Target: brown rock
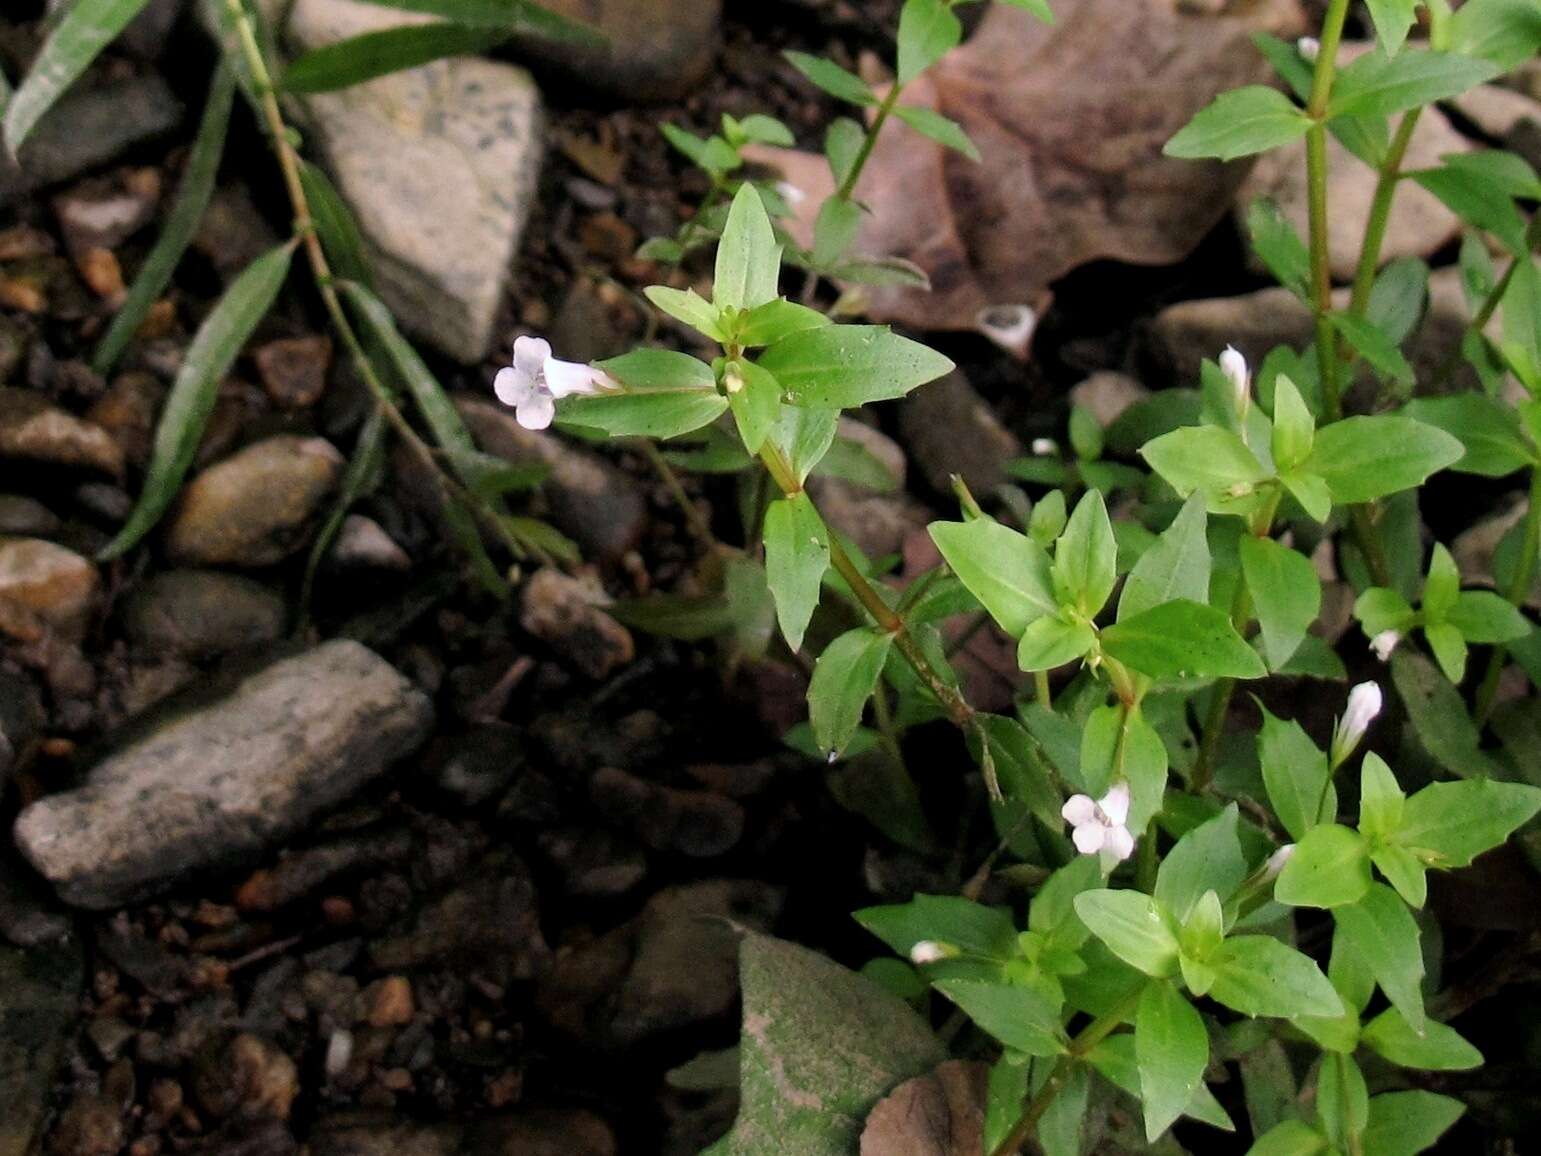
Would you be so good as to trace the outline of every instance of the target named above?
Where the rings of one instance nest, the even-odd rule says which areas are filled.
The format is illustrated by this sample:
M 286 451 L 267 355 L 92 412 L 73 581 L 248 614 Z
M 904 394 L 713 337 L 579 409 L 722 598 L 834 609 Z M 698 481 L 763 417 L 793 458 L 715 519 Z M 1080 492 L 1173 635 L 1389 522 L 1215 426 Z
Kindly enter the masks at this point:
M 47 400 L 33 391 L 17 388 L 0 388 L 0 456 L 65 466 L 84 467 L 121 478 L 124 468 L 123 451 L 106 430 L 49 404 Z
M 148 462 L 152 448 L 157 417 L 167 388 L 152 374 L 142 371 L 129 371 L 117 377 L 104 395 L 93 404 L 87 413 L 87 420 L 107 431 L 119 447 L 124 458 L 135 466 Z
M 206 1112 L 217 1118 L 236 1116 L 288 1120 L 298 1089 L 298 1073 L 294 1060 L 267 1041 L 246 1032 L 225 1042 L 206 1049 L 199 1058 L 193 1074 L 193 1093 Z
M 67 639 L 79 639 L 96 598 L 99 582 L 95 567 L 83 557 L 55 543 L 33 538 L 19 538 L 0 541 L 0 607 L 5 628 L 9 630 L 18 622 L 52 629 Z
M 1005 464 L 1023 453 L 1018 438 L 1006 429 L 963 374 L 956 370 L 940 380 L 928 384 L 910 394 L 899 408 L 900 429 L 921 471 L 932 488 L 941 493 L 950 493 L 950 475 L 958 474 L 975 494 L 987 495 L 1006 479 Z
M 365 1009 L 365 1020 L 371 1027 L 382 1028 L 403 1026 L 411 1022 L 416 1010 L 411 982 L 404 976 L 389 976 L 370 985 L 361 995 L 361 1001 Z
M 927 1074 L 903 1082 L 871 1110 L 861 1137 L 860 1156 L 973 1156 L 982 1150 L 989 1066 L 979 1061 L 948 1060 Z
M 593 679 L 602 679 L 616 669 L 631 662 L 635 656 L 635 644 L 629 631 L 599 607 L 603 595 L 596 595 L 588 586 L 550 567 L 537 571 L 525 585 L 519 623 L 531 634 L 552 646 L 568 662 Z
M 590 782 L 590 795 L 596 807 L 611 820 L 624 825 L 654 849 L 703 858 L 724 854 L 741 840 L 746 812 L 739 803 L 708 791 L 679 789 L 656 784 L 614 768 L 601 768 Z
M 718 46 L 721 0 L 698 0 L 684 5 L 673 0 L 550 0 L 545 6 L 563 16 L 584 22 L 604 36 L 606 42 L 596 45 L 566 43 L 546 39 L 534 40 L 542 65 L 555 66 L 579 84 L 632 100 L 661 102 L 690 93 L 712 67 Z
M 161 192 L 161 178 L 158 170 L 150 168 L 124 170 L 80 183 L 53 197 L 52 206 L 69 250 L 76 255 L 92 249 L 114 250 L 154 219 Z
M 276 404 L 285 409 L 303 409 L 314 405 L 321 397 L 325 389 L 332 356 L 332 342 L 325 334 L 273 340 L 256 349 L 254 357 L 264 388 Z
M 258 442 L 198 474 L 186 488 L 166 535 L 167 552 L 180 564 L 264 566 L 277 563 L 304 546 L 313 515 L 337 483 L 345 460 L 327 440 L 285 435 Z

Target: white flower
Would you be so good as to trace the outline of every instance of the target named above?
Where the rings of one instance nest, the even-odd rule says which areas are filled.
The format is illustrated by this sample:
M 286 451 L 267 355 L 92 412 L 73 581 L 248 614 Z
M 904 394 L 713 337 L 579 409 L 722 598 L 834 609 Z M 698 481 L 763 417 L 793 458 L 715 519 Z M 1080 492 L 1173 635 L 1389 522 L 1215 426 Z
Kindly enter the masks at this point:
M 1351 690 L 1344 713 L 1335 728 L 1331 746 L 1331 761 L 1333 767 L 1337 767 L 1352 754 L 1359 744 L 1371 723 L 1382 710 L 1383 696 L 1380 687 L 1375 682 L 1366 682 L 1357 685 Z
M 1077 850 L 1083 854 L 1102 853 L 1106 859 L 1115 862 L 1127 859 L 1133 852 L 1135 841 L 1126 824 L 1131 799 L 1128 784 L 1120 783 L 1113 786 L 1099 802 L 1083 794 L 1074 795 L 1062 806 L 1062 815 L 1072 826 L 1072 838 Z
M 975 319 L 978 331 L 1001 348 L 1019 357 L 1025 357 L 1039 319 L 1035 309 L 1025 304 L 999 304 L 986 307 L 978 312 Z
M 789 206 L 798 206 L 807 199 L 807 195 L 800 187 L 784 180 L 776 183 L 775 188 Z
M 1248 366 L 1242 354 L 1229 344 L 1219 357 L 1219 365 L 1231 387 L 1236 410 L 1239 416 L 1245 420 L 1250 404 L 1250 375 Z
M 1050 456 L 1057 455 L 1059 451 L 1059 446 L 1052 438 L 1040 437 L 1032 441 L 1030 447 L 1032 453 L 1036 456 Z
M 959 954 L 956 948 L 949 944 L 928 940 L 923 940 L 913 944 L 909 954 L 911 962 L 916 965 L 921 965 L 935 963 Z
M 516 409 L 516 419 L 525 429 L 540 430 L 547 428 L 554 418 L 556 400 L 570 396 L 595 394 L 620 389 L 619 383 L 603 372 L 583 364 L 563 361 L 552 357 L 549 343 L 538 337 L 522 336 L 515 340 L 512 365 L 499 371 L 494 380 L 494 390 L 499 401 Z
M 1264 866 L 1263 870 L 1264 880 L 1276 879 L 1295 852 L 1295 844 L 1289 843 L 1280 847 L 1269 857 Z
M 1320 53 L 1320 42 L 1316 37 L 1302 36 L 1296 41 L 1296 48 L 1301 57 L 1310 63 L 1315 63 Z
M 1399 643 L 1401 636 L 1396 630 L 1387 629 L 1377 634 L 1370 641 L 1369 646 L 1381 662 L 1388 662 L 1393 652 Z

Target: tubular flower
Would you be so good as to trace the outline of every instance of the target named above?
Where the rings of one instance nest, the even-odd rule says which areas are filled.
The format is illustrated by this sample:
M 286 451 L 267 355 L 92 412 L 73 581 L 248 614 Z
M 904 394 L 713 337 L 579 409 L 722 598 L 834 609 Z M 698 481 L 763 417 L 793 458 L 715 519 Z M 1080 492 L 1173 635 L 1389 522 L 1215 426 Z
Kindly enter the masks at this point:
M 1393 652 L 1399 643 L 1401 635 L 1395 630 L 1388 629 L 1377 634 L 1370 640 L 1369 646 L 1381 662 L 1388 662 Z
M 1236 410 L 1238 417 L 1244 421 L 1247 415 L 1251 398 L 1250 390 L 1251 382 L 1249 369 L 1245 359 L 1241 353 L 1229 344 L 1219 357 L 1219 365 L 1231 387 Z
M 913 945 L 909 954 L 911 962 L 916 965 L 922 965 L 934 963 L 957 956 L 959 952 L 953 945 L 931 940 L 920 940 Z
M 592 395 L 619 390 L 620 384 L 603 372 L 585 364 L 562 361 L 552 356 L 549 343 L 538 337 L 522 336 L 515 340 L 512 365 L 499 371 L 494 380 L 494 392 L 502 403 L 515 409 L 517 422 L 526 429 L 541 430 L 548 428 L 554 417 L 556 400 L 571 396 Z
M 1370 724 L 1380 714 L 1383 704 L 1382 691 L 1376 683 L 1366 682 L 1357 685 L 1351 690 L 1344 713 L 1335 727 L 1331 747 L 1331 764 L 1335 768 L 1351 756 L 1360 743 Z

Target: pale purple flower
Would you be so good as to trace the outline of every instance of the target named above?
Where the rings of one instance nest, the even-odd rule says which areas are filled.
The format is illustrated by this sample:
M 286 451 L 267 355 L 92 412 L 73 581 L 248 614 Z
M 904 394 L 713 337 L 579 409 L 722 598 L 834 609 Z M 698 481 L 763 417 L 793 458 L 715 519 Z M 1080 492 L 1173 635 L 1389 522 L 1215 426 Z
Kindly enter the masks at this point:
M 1083 794 L 1074 795 L 1062 806 L 1062 817 L 1072 825 L 1072 840 L 1081 854 L 1101 854 L 1111 862 L 1126 860 L 1134 851 L 1135 840 L 1126 825 L 1131 801 L 1128 784 L 1120 783 L 1111 787 L 1100 801 Z
M 1333 767 L 1337 767 L 1355 751 L 1371 723 L 1381 711 L 1383 706 L 1383 695 L 1380 687 L 1374 682 L 1365 682 L 1352 687 L 1344 713 L 1335 727 L 1331 745 L 1331 762 Z
M 494 392 L 501 402 L 515 409 L 517 422 L 526 429 L 541 430 L 548 428 L 554 417 L 556 400 L 571 396 L 600 394 L 620 389 L 619 383 L 605 373 L 588 365 L 560 360 L 552 356 L 549 343 L 538 337 L 522 336 L 515 340 L 512 365 L 499 371 L 494 380 Z
M 1369 646 L 1381 662 L 1388 662 L 1392 654 L 1400 641 L 1401 635 L 1397 630 L 1388 629 L 1378 633 L 1370 640 Z

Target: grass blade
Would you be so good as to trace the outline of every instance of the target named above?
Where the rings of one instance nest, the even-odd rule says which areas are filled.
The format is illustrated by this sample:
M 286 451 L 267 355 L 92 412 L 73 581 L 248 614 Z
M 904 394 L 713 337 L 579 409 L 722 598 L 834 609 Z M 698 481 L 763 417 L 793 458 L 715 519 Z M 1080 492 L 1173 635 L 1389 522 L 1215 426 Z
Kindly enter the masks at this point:
M 319 93 L 342 89 L 385 75 L 448 57 L 479 54 L 507 40 L 511 33 L 507 28 L 471 27 L 441 22 L 395 28 L 360 35 L 307 52 L 288 66 L 281 83 L 286 90 L 297 93 Z
M 341 280 L 355 282 L 373 290 L 374 283 L 361 232 L 355 217 L 325 173 L 314 165 L 301 161 L 300 177 L 314 225 L 335 276 Z
M 146 5 L 147 0 L 78 0 L 48 37 L 26 77 L 21 82 L 6 105 L 4 121 L 4 139 L 14 156 L 40 120 L 100 53 Z
M 92 367 L 100 376 L 108 374 L 170 281 L 176 267 L 193 238 L 212 194 L 225 145 L 235 88 L 235 74 L 223 63 L 215 70 L 205 110 L 173 207 L 161 234 L 135 280 L 123 305 L 93 354 Z
M 307 560 L 299 603 L 301 616 L 308 615 L 314 579 L 320 564 L 340 529 L 351 507 L 377 484 L 384 464 L 384 456 L 386 421 L 383 411 L 377 404 L 371 411 L 361 430 L 353 453 L 342 481 L 338 498 L 318 533 Z
M 281 289 L 290 267 L 294 246 L 292 242 L 276 248 L 254 261 L 234 282 L 202 324 L 186 354 L 158 423 L 150 466 L 141 495 L 122 530 L 97 556 L 104 561 L 120 556 L 140 541 L 170 506 L 193 459 L 216 398 L 219 384 Z
M 606 38 L 584 23 L 561 16 L 527 0 L 364 0 L 378 6 L 444 17 L 463 25 L 497 28 L 536 34 L 553 40 L 595 44 L 604 43 Z

